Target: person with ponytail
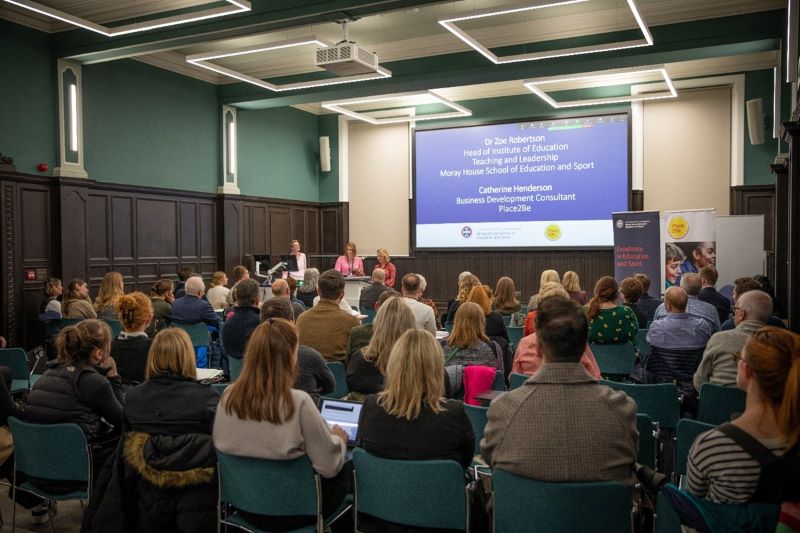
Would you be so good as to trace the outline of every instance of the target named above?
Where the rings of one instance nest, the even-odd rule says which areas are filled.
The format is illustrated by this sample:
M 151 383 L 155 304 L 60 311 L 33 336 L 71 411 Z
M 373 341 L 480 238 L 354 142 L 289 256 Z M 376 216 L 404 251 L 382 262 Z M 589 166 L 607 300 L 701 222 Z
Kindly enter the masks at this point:
M 747 393 L 745 411 L 731 423 L 724 424 L 699 436 L 695 441 L 690 452 L 687 470 L 689 492 L 715 502 L 734 503 L 758 502 L 763 503 L 780 503 L 786 501 L 800 501 L 800 335 L 785 329 L 767 326 L 753 333 L 737 356 L 737 386 Z
M 589 322 L 589 333 L 588 342 L 598 344 L 621 344 L 632 341 L 637 333 L 639 328 L 637 317 L 631 308 L 618 304 L 619 289 L 616 281 L 613 277 L 605 276 L 596 283 L 593 296 L 586 307 L 586 316 Z
M 124 389 L 114 359 L 110 356 L 111 330 L 105 322 L 94 319 L 87 319 L 77 324 L 63 328 L 55 340 L 57 359 L 35 384 L 29 394 L 25 412 L 26 421 L 36 423 L 74 423 L 81 427 L 90 444 L 98 444 L 93 450 L 94 475 L 98 475 L 102 465 L 115 448 L 123 415 Z
M 152 342 L 146 332 L 153 318 L 153 309 L 150 298 L 141 292 L 133 292 L 119 298 L 116 304 L 117 314 L 122 326 L 122 330 L 117 338 L 112 341 L 111 352 L 117 364 L 117 369 L 125 385 L 134 385 L 144 381 L 148 355 Z

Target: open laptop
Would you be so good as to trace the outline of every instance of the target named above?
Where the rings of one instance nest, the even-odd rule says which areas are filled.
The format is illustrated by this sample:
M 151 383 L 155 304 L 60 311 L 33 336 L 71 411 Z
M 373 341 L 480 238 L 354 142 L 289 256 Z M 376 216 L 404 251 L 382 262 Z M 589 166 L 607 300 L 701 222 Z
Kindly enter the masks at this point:
M 323 418 L 329 426 L 338 425 L 348 434 L 348 446 L 355 446 L 357 442 L 359 417 L 362 406 L 361 403 L 335 399 L 323 398 L 320 407 L 320 411 Z

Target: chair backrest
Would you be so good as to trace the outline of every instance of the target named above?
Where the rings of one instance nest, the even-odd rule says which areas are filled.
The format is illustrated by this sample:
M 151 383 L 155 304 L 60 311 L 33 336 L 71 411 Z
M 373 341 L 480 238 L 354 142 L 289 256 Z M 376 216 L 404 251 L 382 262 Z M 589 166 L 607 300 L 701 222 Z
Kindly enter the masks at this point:
M 118 337 L 122 330 L 122 325 L 120 321 L 116 319 L 103 319 L 109 326 L 111 330 L 112 336 L 112 340 Z
M 471 404 L 464 404 L 464 407 L 472 425 L 474 433 L 474 455 L 480 455 L 480 442 L 484 435 L 484 431 L 487 420 L 487 415 L 488 407 L 469 405 Z
M 682 349 L 667 349 L 651 345 L 646 366 L 647 370 L 659 378 L 691 383 L 694 375 L 698 367 L 703 354 L 704 348 L 686 350 Z
M 636 334 L 634 340 L 634 344 L 639 353 L 639 357 L 642 358 L 648 354 L 650 350 L 650 346 L 646 338 L 646 336 L 648 331 L 647 327 L 643 329 L 639 329 Z
M 230 356 L 228 357 L 230 376 L 230 383 L 234 382 L 238 378 L 241 373 L 243 365 L 243 358 L 239 358 Z
M 55 338 L 60 332 L 63 328 L 70 325 L 74 325 L 84 320 L 84 318 L 62 318 L 59 320 L 53 320 L 48 322 L 46 328 L 46 333 L 47 337 L 51 340 Z
M 553 483 L 538 481 L 495 469 L 493 473 L 494 511 L 494 533 L 507 533 L 531 530 L 534 523 L 537 530 L 553 533 L 583 531 L 600 531 L 631 532 L 631 498 L 628 488 L 621 482 L 611 482 Z
M 445 330 L 449 333 L 452 333 L 453 327 L 453 322 L 445 322 L 444 325 Z
M 524 335 L 524 328 L 522 327 L 509 326 L 507 328 L 509 339 L 509 346 L 512 352 L 513 353 Z
M 637 462 L 648 466 L 652 468 L 656 468 L 656 441 L 654 431 L 654 426 L 653 421 L 649 415 L 641 413 L 637 413 L 636 418 L 636 423 L 639 436 L 639 446 L 637 456 Z
M 343 363 L 339 362 L 328 362 L 327 365 L 331 371 L 335 379 L 335 391 L 325 396 L 333 398 L 344 398 L 349 392 L 346 379 L 346 369 Z
M 238 509 L 251 513 L 278 516 L 298 515 L 303 516 L 319 516 L 321 509 L 319 479 L 306 455 L 290 460 L 272 460 L 231 455 L 217 450 L 219 473 L 219 495 L 220 501 L 234 506 Z
M 502 317 L 504 325 L 507 327 L 510 325 L 513 315 L 509 314 L 503 314 Z
M 373 308 L 371 309 L 367 307 L 360 307 L 359 311 L 361 315 L 366 315 L 366 318 L 362 319 L 362 324 L 368 324 L 373 322 L 377 311 Z
M 679 395 L 677 387 L 673 383 L 651 384 L 632 384 L 601 380 L 602 383 L 612 388 L 627 393 L 637 404 L 637 412 L 649 415 L 651 419 L 662 427 L 672 429 L 676 428 L 680 417 L 679 406 Z
M 509 389 L 512 390 L 517 388 L 522 385 L 525 381 L 531 377 L 531 376 L 524 374 L 515 373 L 511 373 L 509 377 Z
M 182 329 L 188 334 L 192 343 L 193 347 L 197 348 L 200 347 L 209 347 L 210 343 L 208 328 L 207 324 L 203 322 L 192 324 L 180 324 L 172 322 L 172 326 Z
M 417 528 L 443 528 L 466 531 L 469 519 L 468 508 L 468 496 L 465 488 L 463 467 L 454 460 L 394 460 L 378 458 L 358 447 L 352 452 L 355 474 L 355 511 L 366 513 L 377 518 Z
M 616 344 L 600 344 L 590 343 L 591 350 L 603 376 L 628 376 L 633 371 L 636 360 L 636 353 L 634 345 L 630 343 Z
M 9 417 L 8 421 L 13 436 L 14 446 L 15 467 L 17 471 L 24 472 L 27 476 L 46 480 L 91 482 L 91 462 L 90 453 L 85 435 L 78 425 L 69 423 L 53 424 L 34 424 L 21 421 L 14 417 Z
M 710 383 L 706 383 L 701 386 L 699 399 L 697 420 L 706 423 L 717 425 L 730 421 L 733 414 L 741 413 L 745 410 L 746 393 L 736 387 L 726 387 Z
M 22 348 L 6 348 L 4 349 L 0 349 L 0 366 L 4 366 L 9 367 L 12 371 L 12 379 L 29 381 L 29 374 L 28 361 L 26 353 Z
M 508 389 L 506 385 L 504 373 L 502 371 L 496 370 L 495 373 L 495 377 L 492 386 L 492 390 L 503 391 L 507 391 Z
M 689 452 L 695 440 L 700 434 L 713 429 L 715 425 L 705 423 L 685 418 L 678 422 L 676 433 L 677 440 L 676 447 L 676 458 L 674 468 L 675 474 L 682 475 L 686 473 Z

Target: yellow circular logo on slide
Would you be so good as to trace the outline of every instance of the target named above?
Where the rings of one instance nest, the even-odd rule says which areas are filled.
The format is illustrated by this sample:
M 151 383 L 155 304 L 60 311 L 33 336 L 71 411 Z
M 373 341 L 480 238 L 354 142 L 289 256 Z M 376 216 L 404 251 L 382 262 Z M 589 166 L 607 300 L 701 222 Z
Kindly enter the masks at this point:
M 560 227 L 556 224 L 551 224 L 546 227 L 545 232 L 545 238 L 551 241 L 557 241 L 561 236 L 561 231 Z
M 667 223 L 667 229 L 670 236 L 675 239 L 682 239 L 687 235 L 689 227 L 688 221 L 682 216 L 676 216 L 669 219 Z

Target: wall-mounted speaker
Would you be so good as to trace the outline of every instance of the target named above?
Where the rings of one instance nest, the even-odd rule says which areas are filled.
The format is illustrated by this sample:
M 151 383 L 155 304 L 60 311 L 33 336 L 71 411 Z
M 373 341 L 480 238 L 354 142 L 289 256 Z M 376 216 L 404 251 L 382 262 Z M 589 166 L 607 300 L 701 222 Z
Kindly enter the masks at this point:
M 330 142 L 330 138 L 327 136 L 320 136 L 319 139 L 319 145 L 320 163 L 321 171 L 325 172 L 329 172 L 331 169 Z
M 760 97 L 746 102 L 748 128 L 750 143 L 753 145 L 764 144 L 764 124 L 763 101 Z

